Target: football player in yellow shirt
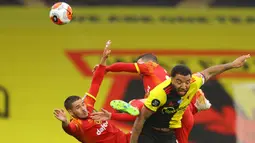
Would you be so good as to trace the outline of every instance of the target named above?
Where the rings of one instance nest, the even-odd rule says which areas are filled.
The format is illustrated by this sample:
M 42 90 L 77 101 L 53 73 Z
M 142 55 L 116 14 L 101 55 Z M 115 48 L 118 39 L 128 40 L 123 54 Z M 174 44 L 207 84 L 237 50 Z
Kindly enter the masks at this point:
M 191 70 L 186 66 L 182 65 L 178 65 L 173 68 L 171 72 L 171 78 L 166 80 L 160 84 L 150 91 L 148 98 L 146 100 L 139 116 L 137 117 L 132 130 L 131 143 L 176 143 L 176 138 L 174 132 L 176 128 L 181 128 L 181 120 L 184 112 L 190 103 L 195 94 L 204 83 L 205 82 L 212 77 L 228 70 L 242 67 L 248 58 L 250 58 L 250 54 L 239 57 L 232 62 L 225 64 L 213 66 L 206 69 L 201 72 L 192 75 Z

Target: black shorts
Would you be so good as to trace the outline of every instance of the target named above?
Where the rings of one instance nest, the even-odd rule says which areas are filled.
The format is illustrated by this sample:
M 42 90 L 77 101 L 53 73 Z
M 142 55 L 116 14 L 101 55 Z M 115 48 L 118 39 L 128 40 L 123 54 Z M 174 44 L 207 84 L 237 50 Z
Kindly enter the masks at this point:
M 176 139 L 174 130 L 169 132 L 164 132 L 158 131 L 152 128 L 153 127 L 147 127 L 145 125 L 139 137 L 138 142 L 139 143 L 176 143 Z

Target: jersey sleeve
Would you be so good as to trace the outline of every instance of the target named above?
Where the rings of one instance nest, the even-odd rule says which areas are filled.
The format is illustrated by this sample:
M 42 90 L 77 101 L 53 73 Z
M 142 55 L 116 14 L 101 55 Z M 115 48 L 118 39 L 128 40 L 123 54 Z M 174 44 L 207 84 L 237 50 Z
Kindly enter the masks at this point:
M 102 83 L 105 73 L 105 71 L 106 67 L 102 65 L 99 65 L 99 66 L 94 73 L 93 78 L 92 76 L 92 81 L 88 92 L 84 94 L 86 95 L 84 97 L 83 99 L 85 103 L 89 105 L 94 106 L 94 104 L 96 100 L 97 95 L 99 91 L 101 83 Z
M 141 64 L 135 63 L 128 63 L 118 62 L 120 63 L 116 63 L 109 66 L 107 66 L 106 71 L 109 72 L 129 72 L 133 73 L 146 74 L 146 75 L 150 73 L 149 66 L 152 64 L 148 63 Z
M 135 121 L 136 117 L 137 116 L 133 116 L 129 114 L 125 113 L 112 113 L 111 120 L 126 121 Z
M 197 85 L 197 88 L 199 88 L 204 84 L 205 80 L 205 76 L 201 73 L 196 73 L 192 75 L 193 80 L 192 78 L 193 82 Z
M 71 122 L 67 125 L 69 126 L 64 126 L 62 125 L 63 130 L 70 135 L 72 135 L 76 133 L 77 131 L 77 126 L 72 122 Z
M 154 112 L 155 112 L 162 106 L 166 103 L 166 95 L 167 97 L 165 90 L 164 91 L 165 83 L 166 83 L 169 81 L 167 80 L 157 86 L 152 90 L 150 92 L 148 97 L 145 101 L 144 106 L 148 109 Z
M 147 63 L 140 64 L 136 63 L 138 73 L 140 73 L 144 75 L 149 75 L 154 74 L 155 70 L 155 68 L 159 65 L 157 63 L 151 62 L 145 62 Z
M 115 63 L 111 65 L 106 67 L 106 71 L 109 72 L 128 72 L 137 73 L 137 69 L 136 68 L 135 63 L 129 63 L 117 62 L 119 63 Z
M 150 75 L 152 70 L 149 70 L 153 68 L 150 68 L 151 63 L 150 65 L 150 63 L 145 63 L 141 64 L 135 63 L 136 68 L 138 73 L 141 74 L 146 75 Z

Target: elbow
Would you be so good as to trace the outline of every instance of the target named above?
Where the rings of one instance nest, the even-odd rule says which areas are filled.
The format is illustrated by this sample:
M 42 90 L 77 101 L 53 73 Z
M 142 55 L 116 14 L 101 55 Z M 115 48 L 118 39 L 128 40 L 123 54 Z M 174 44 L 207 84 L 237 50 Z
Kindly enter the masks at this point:
M 106 66 L 105 72 L 106 71 L 107 72 L 111 72 L 114 68 L 114 64 L 112 65 Z
M 69 130 L 68 126 L 62 126 L 62 128 L 65 132 L 69 134 L 70 132 L 70 128 Z
M 136 121 L 136 126 L 133 127 L 136 129 L 140 129 L 144 126 L 145 120 L 146 119 L 142 117 L 138 117 Z
M 204 70 L 206 71 L 201 72 L 202 75 L 205 81 L 206 81 L 212 77 L 212 73 L 211 75 L 208 71 Z

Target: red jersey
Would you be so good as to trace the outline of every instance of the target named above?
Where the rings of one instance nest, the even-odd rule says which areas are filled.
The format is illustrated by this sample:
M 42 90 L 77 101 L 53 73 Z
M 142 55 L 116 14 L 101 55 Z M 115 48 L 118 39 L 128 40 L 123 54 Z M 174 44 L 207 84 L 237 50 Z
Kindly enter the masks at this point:
M 152 89 L 165 80 L 169 77 L 165 69 L 158 64 L 153 62 L 147 62 L 142 64 L 136 63 L 123 63 L 119 62 L 119 63 L 112 64 L 112 65 L 107 67 L 106 70 L 106 71 L 117 72 L 128 72 L 137 73 L 141 74 L 143 81 L 144 89 L 146 93 L 149 93 Z
M 83 143 L 117 143 L 121 142 L 125 143 L 129 143 L 129 135 L 127 135 L 121 131 L 116 127 L 109 122 L 107 121 L 95 121 L 90 118 L 90 114 L 95 111 L 94 106 L 95 100 L 96 102 L 96 97 L 97 95 L 105 73 L 105 66 L 100 65 L 94 73 L 91 85 L 89 92 L 85 93 L 84 101 L 87 107 L 87 109 L 89 113 L 87 118 L 85 119 L 72 119 L 67 127 L 63 127 L 66 133 L 73 136 L 78 140 Z

